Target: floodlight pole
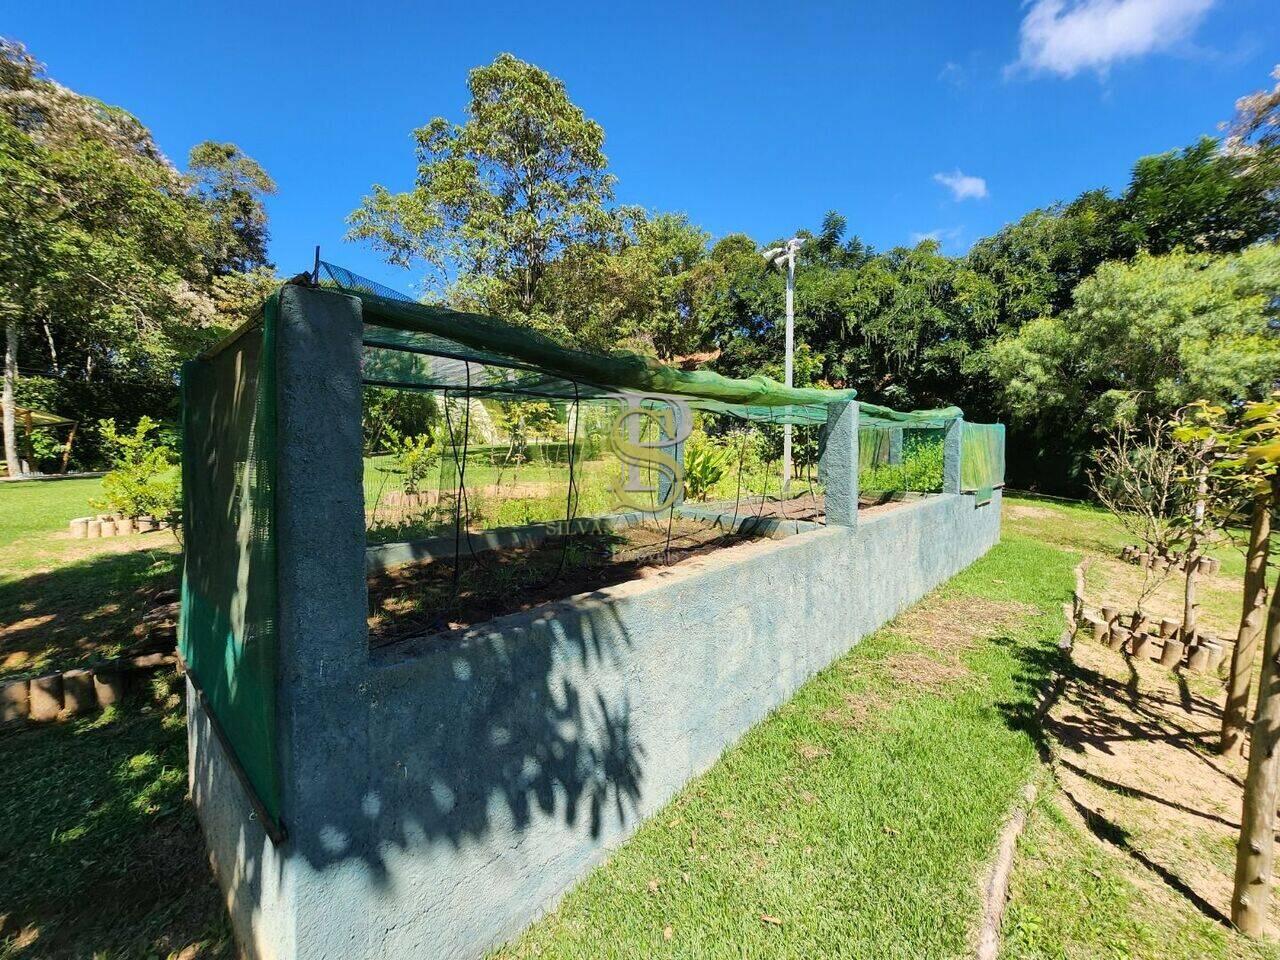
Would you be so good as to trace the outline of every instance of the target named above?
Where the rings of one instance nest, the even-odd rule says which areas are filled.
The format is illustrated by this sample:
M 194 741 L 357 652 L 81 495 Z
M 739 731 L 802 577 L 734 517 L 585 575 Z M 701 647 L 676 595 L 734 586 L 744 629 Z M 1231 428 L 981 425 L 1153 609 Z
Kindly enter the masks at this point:
M 786 277 L 785 310 L 785 343 L 784 380 L 787 387 L 793 387 L 794 324 L 794 286 L 796 255 L 803 242 L 803 238 L 793 237 L 782 246 L 765 251 L 763 255 L 769 263 L 781 266 L 785 261 Z M 784 494 L 788 491 L 792 477 L 792 427 L 789 422 L 784 424 L 781 489 Z

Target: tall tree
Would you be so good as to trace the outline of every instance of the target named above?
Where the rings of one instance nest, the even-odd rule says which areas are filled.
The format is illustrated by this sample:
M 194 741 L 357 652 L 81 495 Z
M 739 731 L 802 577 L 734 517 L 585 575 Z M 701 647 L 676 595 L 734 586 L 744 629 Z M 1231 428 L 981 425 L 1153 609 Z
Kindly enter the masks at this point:
M 1271 893 L 1276 831 L 1278 775 L 1280 771 L 1280 583 L 1273 585 L 1269 604 L 1256 711 L 1251 733 L 1248 770 L 1246 778 L 1231 911 L 1232 922 L 1245 934 L 1257 937 L 1265 932 Z M 1243 446 L 1234 468 L 1255 482 L 1269 484 L 1272 503 L 1280 501 L 1280 393 L 1249 405 L 1244 412 Z
M 271 266 L 267 257 L 268 224 L 264 198 L 276 192 L 276 185 L 260 164 L 234 144 L 205 141 L 192 148 L 188 162 L 188 175 L 192 182 L 192 191 L 208 211 L 212 224 L 209 264 L 212 273 L 219 276 L 235 272 L 248 272 Z
M 1240 98 L 1236 103 L 1236 113 L 1232 120 L 1224 125 L 1227 132 L 1225 146 L 1229 153 L 1250 154 L 1262 150 L 1280 148 L 1280 65 L 1276 65 L 1270 76 L 1278 82 L 1269 90 L 1264 89 Z
M 603 129 L 571 101 L 563 83 L 543 70 L 504 52 L 488 65 L 470 71 L 468 82 L 471 97 L 465 122 L 457 124 L 439 116 L 415 131 L 418 167 L 414 188 L 399 194 L 377 184 L 350 217 L 350 237 L 369 240 L 393 263 L 407 266 L 420 261 L 457 283 L 455 295 L 496 313 L 536 322 L 541 318 L 539 294 L 549 264 L 570 245 L 596 241 L 616 229 L 616 220 L 605 207 L 613 195 L 614 178 L 607 173 Z
M 1142 255 L 1132 263 L 1109 263 L 1075 289 L 1074 306 L 1060 315 L 1037 318 L 989 347 L 983 359 L 992 378 L 1002 385 L 1004 401 L 1016 424 L 1027 426 L 1047 444 L 1075 452 L 1071 469 L 1081 476 L 1087 453 L 1096 441 L 1096 428 L 1155 418 L 1166 420 L 1180 407 L 1202 398 L 1220 402 L 1263 396 L 1280 375 L 1280 337 L 1276 329 L 1274 292 L 1280 284 L 1280 245 L 1267 244 L 1232 255 L 1174 253 L 1163 256 Z
M 1280 158 L 1273 150 L 1246 155 L 1221 151 L 1219 142 L 1207 137 L 1182 150 L 1142 158 L 1135 166 L 1131 182 L 1123 200 L 1125 208 L 1124 230 L 1139 248 L 1156 255 L 1176 250 L 1219 252 L 1234 252 L 1280 234 L 1280 205 L 1277 201 L 1277 188 L 1280 184 Z
M 29 386 L 56 408 L 61 398 L 76 412 L 134 420 L 142 413 L 165 416 L 175 396 L 174 373 L 178 361 L 207 341 L 219 318 L 211 293 L 212 271 L 231 278 L 237 267 L 260 257 L 266 222 L 244 195 L 270 182 L 253 161 L 234 150 L 210 157 L 210 150 L 198 150 L 199 184 L 170 165 L 145 127 L 127 112 L 73 92 L 47 77 L 38 63 L 17 43 L 0 40 L 0 165 L 6 189 L 0 191 L 0 209 L 7 229 L 0 231 L 0 320 L 4 325 L 5 357 L 2 400 L 6 460 L 12 473 L 21 471 L 13 410 L 27 386 L 18 380 L 18 351 L 23 351 L 23 368 L 45 370 Z

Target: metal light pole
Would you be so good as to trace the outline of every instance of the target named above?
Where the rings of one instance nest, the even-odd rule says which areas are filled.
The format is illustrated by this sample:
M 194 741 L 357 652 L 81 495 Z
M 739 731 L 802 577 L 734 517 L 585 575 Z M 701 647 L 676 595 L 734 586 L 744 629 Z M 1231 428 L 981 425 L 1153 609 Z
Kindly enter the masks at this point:
M 782 246 L 765 251 L 763 255 L 770 264 L 786 268 L 785 312 L 786 316 L 784 374 L 785 385 L 790 388 L 793 384 L 794 324 L 794 286 L 796 255 L 803 242 L 803 238 L 793 237 Z M 787 493 L 792 477 L 792 424 L 784 423 L 782 465 L 782 492 Z

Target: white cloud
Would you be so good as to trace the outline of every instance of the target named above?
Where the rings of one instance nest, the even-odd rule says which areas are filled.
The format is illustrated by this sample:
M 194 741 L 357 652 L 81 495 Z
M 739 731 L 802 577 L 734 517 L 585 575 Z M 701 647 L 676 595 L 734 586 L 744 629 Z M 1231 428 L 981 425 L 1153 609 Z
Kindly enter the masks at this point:
M 955 61 L 948 61 L 944 65 L 939 74 L 938 79 L 955 87 L 960 87 L 964 85 L 967 78 L 965 68 Z
M 941 227 L 923 232 L 912 232 L 909 236 L 910 245 L 915 246 L 926 240 L 936 241 L 941 247 L 958 245 L 962 238 L 964 231 L 962 227 Z
M 987 185 L 984 178 L 964 174 L 958 169 L 950 173 L 936 173 L 933 178 L 936 182 L 945 186 L 952 192 L 953 198 L 957 201 L 968 199 L 982 199 L 988 195 Z
M 1020 57 L 1006 72 L 1050 72 L 1069 78 L 1085 68 L 1104 74 L 1112 63 L 1169 48 L 1190 36 L 1216 0 L 1029 0 L 1029 8 L 1020 27 Z

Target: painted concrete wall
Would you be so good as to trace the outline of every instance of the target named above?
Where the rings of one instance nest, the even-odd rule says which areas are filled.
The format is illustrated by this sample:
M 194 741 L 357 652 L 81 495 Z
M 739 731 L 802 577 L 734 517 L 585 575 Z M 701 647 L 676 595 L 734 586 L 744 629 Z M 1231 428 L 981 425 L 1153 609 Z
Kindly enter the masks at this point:
M 743 733 L 855 642 L 985 552 L 999 537 L 1000 497 L 979 508 L 970 496 L 941 494 L 857 522 L 724 549 L 649 578 L 568 599 L 456 633 L 369 652 L 364 628 L 365 576 L 359 445 L 359 305 L 337 295 L 289 288 L 281 306 L 280 677 L 284 844 L 267 842 L 195 702 L 190 716 L 193 794 L 241 941 L 252 956 L 271 958 L 425 957 L 472 958 L 517 933 Z M 856 504 L 856 404 L 842 409 L 828 436 L 829 468 L 854 471 L 844 486 Z

